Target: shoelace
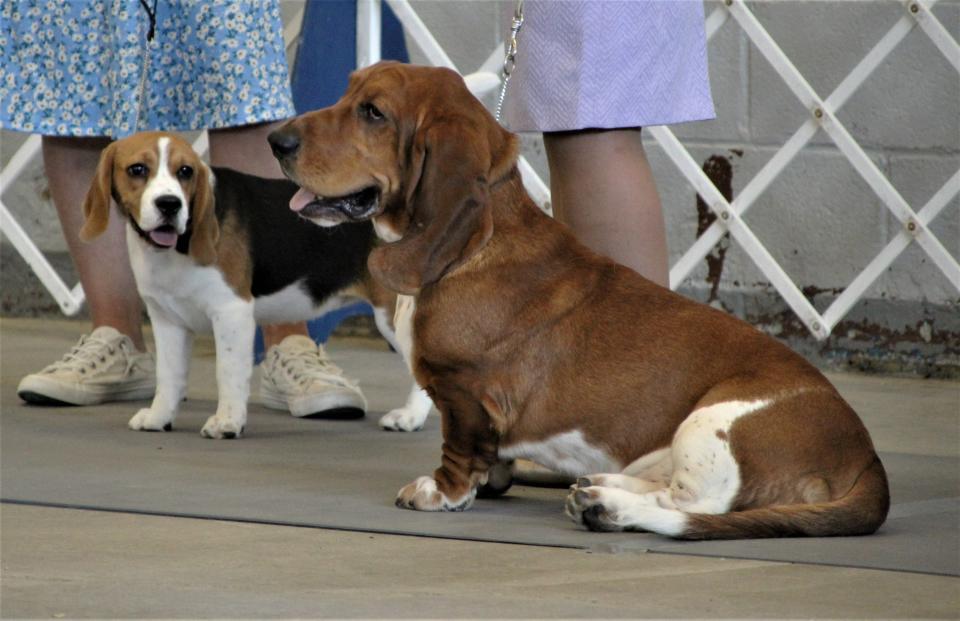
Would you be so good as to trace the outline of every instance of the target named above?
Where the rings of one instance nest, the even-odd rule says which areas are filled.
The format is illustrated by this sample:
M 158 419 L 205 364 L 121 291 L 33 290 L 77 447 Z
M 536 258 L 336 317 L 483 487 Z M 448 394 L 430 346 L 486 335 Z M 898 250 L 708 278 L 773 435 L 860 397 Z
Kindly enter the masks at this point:
M 326 381 L 349 388 L 356 389 L 357 385 L 342 375 L 342 370 L 330 361 L 322 356 L 319 351 L 302 350 L 283 354 L 276 353 L 276 358 L 280 361 L 279 365 L 284 374 L 302 387 L 315 379 L 321 378 Z
M 116 345 L 109 341 L 89 335 L 84 335 L 74 347 L 60 360 L 48 366 L 45 371 L 49 373 L 62 370 L 75 370 L 85 375 L 88 370 L 95 370 L 98 364 L 105 365 L 109 358 L 115 357 L 117 347 L 123 348 L 121 344 Z

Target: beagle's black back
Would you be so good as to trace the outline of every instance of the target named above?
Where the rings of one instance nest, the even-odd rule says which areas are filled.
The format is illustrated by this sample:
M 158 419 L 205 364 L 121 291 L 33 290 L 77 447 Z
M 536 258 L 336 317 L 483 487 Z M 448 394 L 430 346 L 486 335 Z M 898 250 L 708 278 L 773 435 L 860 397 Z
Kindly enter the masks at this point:
M 252 293 L 255 298 L 272 294 L 303 279 L 305 289 L 316 304 L 363 278 L 366 272 L 366 260 L 376 238 L 371 222 L 345 223 L 336 227 L 319 227 L 299 216 L 289 208 L 289 201 L 299 188 L 287 179 L 268 179 L 245 174 L 232 169 L 214 167 L 216 217 L 221 224 L 232 214 L 247 236 L 253 270 L 252 277 Z

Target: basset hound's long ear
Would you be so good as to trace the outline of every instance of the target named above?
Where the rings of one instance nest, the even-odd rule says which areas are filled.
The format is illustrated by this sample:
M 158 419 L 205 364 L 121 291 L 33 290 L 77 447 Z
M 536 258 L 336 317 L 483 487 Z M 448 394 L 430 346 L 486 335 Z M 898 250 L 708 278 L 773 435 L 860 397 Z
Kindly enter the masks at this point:
M 85 221 L 79 233 L 80 240 L 90 241 L 102 234 L 107 228 L 111 206 L 114 161 L 115 157 L 115 143 L 110 143 L 102 152 L 92 183 L 82 205 Z
M 208 167 L 201 163 L 198 167 L 195 189 L 191 201 L 191 234 L 189 248 L 189 254 L 199 265 L 211 265 L 217 260 L 217 244 L 219 237 L 219 227 L 215 212 L 214 187 L 215 180 L 212 173 Z
M 403 237 L 398 241 L 375 248 L 369 256 L 368 265 L 372 275 L 390 289 L 408 295 L 414 294 L 424 286 L 438 281 L 446 274 L 465 262 L 485 245 L 493 233 L 493 219 L 488 186 L 504 175 L 516 164 L 517 138 L 500 127 L 491 117 L 488 122 L 472 123 L 459 118 L 419 128 L 413 138 L 404 179 L 409 223 Z

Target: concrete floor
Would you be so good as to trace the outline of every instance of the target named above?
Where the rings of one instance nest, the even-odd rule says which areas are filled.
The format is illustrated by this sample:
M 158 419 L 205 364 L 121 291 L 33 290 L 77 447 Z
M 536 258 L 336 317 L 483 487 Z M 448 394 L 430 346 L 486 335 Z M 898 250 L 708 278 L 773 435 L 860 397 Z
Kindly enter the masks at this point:
M 371 617 L 495 618 L 564 617 L 613 618 L 659 617 L 960 618 L 960 579 L 912 573 L 644 553 L 607 554 L 568 549 L 459 541 L 4 504 L 0 506 L 0 618 L 146 617 L 150 618 Z M 830 376 L 859 412 L 880 412 L 864 418 L 879 449 L 956 457 L 960 450 L 960 384 L 847 375 Z M 64 353 L 86 326 L 72 321 L 3 320 L 0 324 L 0 375 L 5 405 L 20 376 Z M 208 344 L 197 347 L 189 394 L 210 397 L 213 359 Z M 340 341 L 331 346 L 334 357 L 349 368 L 368 349 L 382 347 L 368 342 Z M 389 389 L 365 383 L 371 402 L 402 400 L 403 377 L 393 379 Z M 367 371 L 396 376 L 403 367 Z

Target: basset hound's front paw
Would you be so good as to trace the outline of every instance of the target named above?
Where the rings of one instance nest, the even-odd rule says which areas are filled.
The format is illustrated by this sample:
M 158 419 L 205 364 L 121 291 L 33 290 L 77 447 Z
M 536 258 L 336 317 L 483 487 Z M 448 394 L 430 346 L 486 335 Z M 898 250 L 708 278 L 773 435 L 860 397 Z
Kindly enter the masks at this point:
M 451 500 L 437 488 L 436 482 L 431 476 L 421 476 L 413 482 L 402 488 L 399 492 L 395 502 L 397 507 L 422 511 L 462 511 L 470 507 L 476 495 L 476 489 L 472 490 L 459 499 Z
M 173 415 L 166 412 L 160 412 L 151 408 L 143 408 L 129 420 L 128 425 L 130 429 L 141 431 L 171 431 L 172 427 Z

